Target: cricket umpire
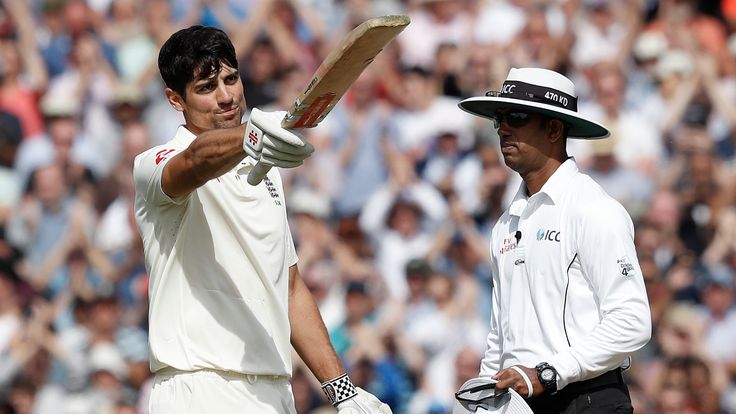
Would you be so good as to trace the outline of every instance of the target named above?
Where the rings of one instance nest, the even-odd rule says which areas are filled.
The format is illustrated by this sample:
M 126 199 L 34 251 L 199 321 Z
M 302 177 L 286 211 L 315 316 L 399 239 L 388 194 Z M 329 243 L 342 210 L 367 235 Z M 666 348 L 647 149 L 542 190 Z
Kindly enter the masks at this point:
M 535 68 L 510 69 L 501 90 L 463 100 L 458 105 L 466 112 L 492 120 L 500 138 L 500 148 L 505 164 L 519 174 L 523 180 L 512 202 L 492 230 L 491 243 L 493 291 L 491 325 L 485 354 L 481 362 L 480 377 L 490 376 L 497 380 L 496 390 L 512 388 L 525 398 L 535 413 L 633 413 L 627 386 L 622 379 L 622 369 L 630 355 L 647 343 L 651 335 L 651 317 L 644 283 L 633 242 L 634 232 L 632 221 L 625 209 L 588 176 L 579 171 L 574 158 L 567 156 L 566 139 L 601 139 L 610 136 L 607 128 L 578 115 L 575 87 L 569 79 L 554 71 Z
M 149 309 L 151 368 L 155 375 L 149 406 L 152 414 L 187 413 L 193 414 L 218 413 L 296 414 L 289 379 L 292 373 L 291 352 L 292 346 L 321 383 L 326 395 L 341 414 L 387 414 L 392 411 L 374 396 L 353 385 L 331 345 L 320 314 L 298 271 L 296 251 L 289 229 L 281 177 L 277 168 L 271 169 L 263 181 L 254 187 L 247 183 L 246 176 L 258 160 L 284 169 L 299 166 L 314 150 L 300 135 L 279 126 L 286 112 L 264 112 L 254 108 L 247 123 L 241 122 L 246 105 L 233 44 L 224 32 L 216 28 L 195 26 L 175 32 L 160 49 L 158 64 L 169 103 L 185 118 L 172 141 L 144 152 L 135 159 L 135 219 L 144 244 L 146 266 L 150 276 Z

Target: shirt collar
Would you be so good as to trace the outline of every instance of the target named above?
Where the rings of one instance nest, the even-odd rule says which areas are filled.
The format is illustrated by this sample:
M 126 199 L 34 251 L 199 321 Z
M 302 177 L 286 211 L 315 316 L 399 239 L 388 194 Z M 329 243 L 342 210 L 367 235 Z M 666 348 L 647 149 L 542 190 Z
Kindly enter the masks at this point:
M 569 157 L 565 162 L 563 162 L 542 187 L 539 193 L 545 193 L 555 204 L 559 201 L 562 195 L 568 187 L 569 182 L 578 172 L 578 167 L 573 157 Z
M 557 203 L 568 186 L 569 181 L 579 172 L 578 168 L 574 158 L 570 156 L 566 161 L 561 164 L 545 183 L 540 190 L 538 194 L 545 194 L 550 198 L 553 203 Z M 529 198 L 527 195 L 526 184 L 522 181 L 513 200 L 510 205 L 509 209 L 510 215 L 520 216 L 525 208 Z
M 187 148 L 193 141 L 197 137 L 184 126 L 186 125 L 180 125 L 177 130 L 174 140 L 177 144 L 181 144 Z

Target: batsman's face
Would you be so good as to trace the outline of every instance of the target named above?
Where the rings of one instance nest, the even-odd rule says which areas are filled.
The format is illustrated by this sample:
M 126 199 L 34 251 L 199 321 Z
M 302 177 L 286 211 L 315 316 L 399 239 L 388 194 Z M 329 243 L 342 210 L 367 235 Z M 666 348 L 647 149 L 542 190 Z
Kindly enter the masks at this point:
M 240 125 L 245 108 L 245 101 L 242 83 L 237 70 L 222 63 L 221 70 L 206 78 L 197 77 L 186 86 L 186 98 L 177 97 L 181 109 L 173 102 L 174 108 L 183 112 L 188 128 L 193 134 L 199 134 L 207 130 L 234 127 Z

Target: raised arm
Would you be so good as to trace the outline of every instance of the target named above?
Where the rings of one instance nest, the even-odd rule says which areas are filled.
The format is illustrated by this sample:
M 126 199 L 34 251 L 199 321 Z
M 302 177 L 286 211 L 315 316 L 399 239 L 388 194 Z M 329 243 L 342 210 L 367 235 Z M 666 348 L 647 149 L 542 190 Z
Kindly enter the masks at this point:
M 281 127 L 281 121 L 285 115 L 285 111 L 267 112 L 256 109 L 252 110 L 249 122 L 235 127 L 210 130 L 202 133 L 183 151 L 175 155 L 164 167 L 161 179 L 161 188 L 170 197 L 175 199 L 186 195 L 198 187 L 232 169 L 247 155 L 268 165 L 284 168 L 292 168 L 300 165 L 314 151 L 314 147 L 293 131 Z
M 48 75 L 45 64 L 44 64 L 35 35 L 35 21 L 30 7 L 26 1 L 22 0 L 5 0 L 4 4 L 7 10 L 14 20 L 17 26 L 18 42 L 18 49 L 22 58 L 24 67 L 31 81 L 31 85 L 34 90 L 39 92 L 45 90 L 48 80 Z
M 170 198 L 178 198 L 188 194 L 211 179 L 218 177 L 231 169 L 246 156 L 243 147 L 243 138 L 247 124 L 243 124 L 233 128 L 210 130 L 198 136 L 187 149 L 173 157 L 165 166 L 162 175 L 162 189 Z

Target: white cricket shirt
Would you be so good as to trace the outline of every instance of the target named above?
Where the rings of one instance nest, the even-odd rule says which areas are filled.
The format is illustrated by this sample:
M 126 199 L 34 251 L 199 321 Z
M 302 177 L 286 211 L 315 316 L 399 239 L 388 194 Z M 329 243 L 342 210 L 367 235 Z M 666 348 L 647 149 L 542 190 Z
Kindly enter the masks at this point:
M 161 176 L 164 166 L 176 154 L 187 148 L 196 137 L 182 125 L 172 141 L 144 152 L 134 159 L 135 193 L 135 219 L 143 241 L 147 268 L 150 277 L 149 334 L 152 372 L 168 367 L 182 370 L 211 369 L 261 375 L 291 375 L 291 353 L 288 302 L 289 267 L 296 263 L 297 258 L 287 221 L 282 185 L 278 169 L 273 168 L 259 185 L 251 186 L 245 181 L 253 163 L 249 157 L 228 172 L 208 182 L 181 199 L 173 200 L 162 191 Z
M 509 207 L 493 228 L 491 242 L 493 293 L 493 312 L 487 350 L 481 364 L 481 376 L 492 375 L 500 369 L 519 364 L 532 368 L 541 362 L 549 362 L 558 372 L 558 390 L 570 383 L 592 378 L 622 365 L 626 357 L 646 344 L 651 334 L 651 319 L 647 296 L 633 241 L 633 224 L 625 209 L 588 176 L 579 172 L 574 159 L 570 158 L 562 164 L 537 193 L 528 198 L 524 182 Z

